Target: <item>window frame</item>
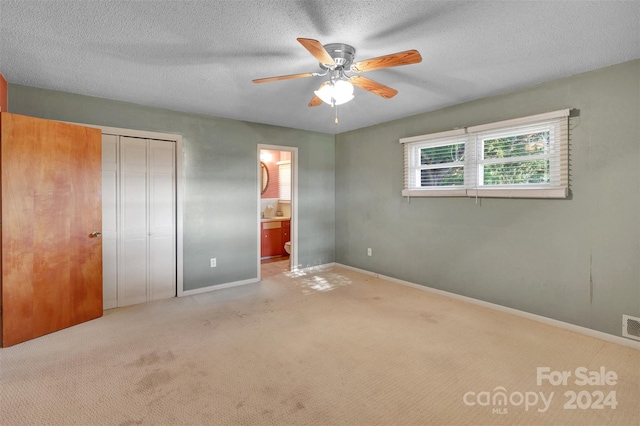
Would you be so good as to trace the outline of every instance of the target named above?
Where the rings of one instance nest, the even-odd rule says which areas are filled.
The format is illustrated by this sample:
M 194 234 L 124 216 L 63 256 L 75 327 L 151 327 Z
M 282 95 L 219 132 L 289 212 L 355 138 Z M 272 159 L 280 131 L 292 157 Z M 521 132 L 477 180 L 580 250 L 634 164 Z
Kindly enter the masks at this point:
M 455 168 L 460 167 L 464 168 L 466 165 L 466 161 L 455 161 L 444 163 L 422 164 L 422 150 L 425 149 L 435 148 L 459 145 L 465 145 L 465 141 L 461 141 L 451 138 L 453 139 L 440 139 L 432 141 L 428 141 L 417 143 L 412 146 L 412 150 L 410 154 L 411 158 L 410 158 L 412 174 L 414 174 L 413 178 L 418 181 L 422 181 L 422 171 L 427 170 L 434 170 L 448 168 Z M 459 188 L 465 184 L 463 180 L 462 185 L 443 185 L 442 188 Z M 428 188 L 440 188 L 435 186 L 431 186 Z
M 489 197 L 512 198 L 567 198 L 569 191 L 568 166 L 568 120 L 570 109 L 566 109 L 542 114 L 436 133 L 399 139 L 404 146 L 404 183 L 402 195 L 408 197 Z M 443 165 L 462 165 L 464 172 L 464 185 L 456 186 L 422 186 L 418 175 L 420 168 L 419 160 L 420 150 L 424 148 L 458 144 L 463 142 L 465 151 L 463 163 L 447 163 Z M 488 164 L 521 163 L 539 160 L 547 160 L 549 169 L 549 183 L 526 183 L 485 185 L 483 181 L 484 166 Z M 489 159 L 484 158 L 484 141 L 498 138 L 515 137 L 534 132 L 549 132 L 549 153 Z

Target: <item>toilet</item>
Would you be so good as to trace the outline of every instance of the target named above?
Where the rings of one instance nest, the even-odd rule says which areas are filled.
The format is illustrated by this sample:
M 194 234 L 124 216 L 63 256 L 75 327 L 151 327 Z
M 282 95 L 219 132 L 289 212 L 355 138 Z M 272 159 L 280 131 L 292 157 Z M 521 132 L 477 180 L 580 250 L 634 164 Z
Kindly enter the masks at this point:
M 291 254 L 291 242 L 289 241 L 284 244 L 284 248 L 287 254 Z

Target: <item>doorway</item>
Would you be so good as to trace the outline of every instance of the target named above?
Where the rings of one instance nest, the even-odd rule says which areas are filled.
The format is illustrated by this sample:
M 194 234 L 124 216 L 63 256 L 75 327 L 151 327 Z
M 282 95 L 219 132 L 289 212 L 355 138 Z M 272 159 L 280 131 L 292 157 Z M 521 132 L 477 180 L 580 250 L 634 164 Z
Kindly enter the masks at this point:
M 298 253 L 297 176 L 297 168 L 298 148 L 294 147 L 259 144 L 257 148 L 257 172 L 258 221 L 257 225 L 258 233 L 258 250 L 257 267 L 259 280 L 285 271 L 294 269 L 297 264 Z

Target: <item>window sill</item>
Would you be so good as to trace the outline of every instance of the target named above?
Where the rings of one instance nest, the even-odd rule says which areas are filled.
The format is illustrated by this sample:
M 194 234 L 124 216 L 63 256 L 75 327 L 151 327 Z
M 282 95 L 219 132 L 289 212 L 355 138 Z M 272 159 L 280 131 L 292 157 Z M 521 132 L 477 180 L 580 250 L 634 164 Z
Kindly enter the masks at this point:
M 545 187 L 543 188 L 493 188 L 471 189 L 404 189 L 401 196 L 410 197 L 470 197 L 493 198 L 520 198 L 543 199 L 563 199 L 568 197 L 568 187 Z
M 402 196 L 411 197 L 467 197 L 467 190 L 463 188 L 453 189 L 448 188 L 446 189 L 404 189 L 402 192 Z

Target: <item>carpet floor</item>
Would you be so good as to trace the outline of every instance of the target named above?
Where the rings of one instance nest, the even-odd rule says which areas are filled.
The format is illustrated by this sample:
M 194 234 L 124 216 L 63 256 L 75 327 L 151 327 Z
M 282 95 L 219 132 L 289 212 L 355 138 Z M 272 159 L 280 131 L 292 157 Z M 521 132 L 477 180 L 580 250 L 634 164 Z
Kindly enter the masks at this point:
M 262 283 L 105 311 L 101 318 L 27 342 L 0 350 L 0 425 L 148 425 L 155 424 L 228 425 L 512 425 L 637 425 L 640 418 L 640 351 L 379 279 L 338 266 L 307 272 L 285 272 L 263 279 Z

